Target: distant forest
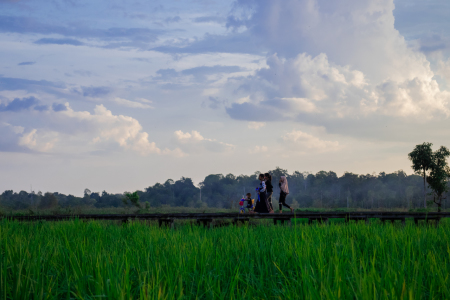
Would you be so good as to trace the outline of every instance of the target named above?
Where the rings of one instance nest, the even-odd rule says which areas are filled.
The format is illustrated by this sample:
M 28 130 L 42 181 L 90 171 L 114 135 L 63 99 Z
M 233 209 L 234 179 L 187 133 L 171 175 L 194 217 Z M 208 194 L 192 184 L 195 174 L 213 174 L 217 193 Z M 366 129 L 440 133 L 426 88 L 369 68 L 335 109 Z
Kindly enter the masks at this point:
M 402 170 L 388 174 L 382 172 L 377 175 L 373 174 L 362 175 L 346 172 L 339 178 L 335 172 L 321 171 L 315 174 L 295 171 L 291 175 L 285 170 L 278 167 L 268 172 L 273 176 L 272 182 L 274 189 L 274 204 L 278 203 L 279 194 L 278 181 L 281 175 L 285 175 L 288 179 L 290 193 L 286 202 L 297 208 L 302 207 L 327 208 L 365 208 L 369 209 L 386 208 L 396 208 L 415 209 L 424 207 L 423 198 L 423 178 L 418 175 L 408 175 Z M 175 206 L 194 207 L 236 208 L 241 197 L 248 192 L 252 193 L 252 198 L 255 198 L 255 189 L 259 183 L 257 177 L 259 171 L 250 176 L 242 175 L 236 176 L 232 174 L 225 175 L 219 174 L 209 175 L 196 187 L 191 179 L 183 177 L 176 181 L 169 179 L 164 182 L 150 186 L 143 191 L 137 191 L 139 201 L 143 207 Z M 15 193 L 11 190 L 4 191 L 0 197 L 0 206 L 9 209 L 46 209 L 54 207 L 66 207 L 89 206 L 98 208 L 119 207 L 125 207 L 124 194 L 110 194 L 106 191 L 100 192 L 95 192 L 85 189 L 83 198 L 54 192 L 38 193 L 22 191 Z M 443 202 L 443 208 L 447 207 Z

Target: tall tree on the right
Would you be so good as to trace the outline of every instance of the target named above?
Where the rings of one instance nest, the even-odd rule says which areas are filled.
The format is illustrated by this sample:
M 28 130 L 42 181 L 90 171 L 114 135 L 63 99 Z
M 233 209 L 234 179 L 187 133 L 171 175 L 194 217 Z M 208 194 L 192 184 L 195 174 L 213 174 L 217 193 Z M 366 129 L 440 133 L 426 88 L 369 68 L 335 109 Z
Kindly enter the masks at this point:
M 448 190 L 448 180 L 450 177 L 450 169 L 448 165 L 446 160 L 450 155 L 450 151 L 445 147 L 441 145 L 441 148 L 433 153 L 432 158 L 431 171 L 427 179 L 429 186 L 433 191 L 433 199 L 434 203 L 438 206 L 438 212 L 442 211 L 441 210 L 442 204 L 442 200 L 445 199 L 444 195 Z
M 423 183 L 424 207 L 427 208 L 426 199 L 426 178 L 428 170 L 430 169 L 433 161 L 433 152 L 431 148 L 432 143 L 428 143 L 424 142 L 424 143 L 420 145 L 416 145 L 416 146 L 412 152 L 408 154 L 409 159 L 411 160 L 413 164 L 412 167 L 416 174 L 423 176 Z

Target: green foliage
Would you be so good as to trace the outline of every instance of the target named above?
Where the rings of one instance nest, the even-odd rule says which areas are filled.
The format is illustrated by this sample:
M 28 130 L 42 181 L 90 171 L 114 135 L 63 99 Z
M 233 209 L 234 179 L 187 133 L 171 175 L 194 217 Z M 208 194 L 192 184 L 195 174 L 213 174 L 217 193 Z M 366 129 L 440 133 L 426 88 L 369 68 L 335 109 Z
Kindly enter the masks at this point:
M 425 142 L 421 145 L 417 145 L 412 152 L 408 154 L 408 158 L 412 161 L 412 168 L 416 174 L 422 175 L 423 179 L 423 186 L 424 204 L 425 209 L 426 207 L 427 200 L 426 197 L 426 189 L 425 185 L 426 180 L 427 172 L 431 167 L 433 162 L 433 153 L 431 147 L 434 144 Z
M 273 177 L 272 182 L 274 189 L 273 202 L 278 203 L 279 193 L 278 183 L 280 176 L 285 175 L 288 179 L 290 193 L 287 198 L 287 203 L 299 207 L 307 207 L 320 209 L 341 208 L 347 208 L 380 209 L 391 209 L 396 208 L 413 209 L 423 206 L 421 198 L 421 178 L 417 175 L 408 175 L 401 170 L 387 174 L 383 172 L 376 174 L 356 174 L 346 171 L 341 177 L 332 171 L 320 171 L 315 174 L 295 171 L 291 174 L 278 167 L 274 170 L 269 170 Z M 184 177 L 175 181 L 169 179 L 162 184 L 157 183 L 141 191 L 136 191 L 140 203 L 148 202 L 153 211 L 159 207 L 184 207 L 204 209 L 208 208 L 232 210 L 237 211 L 238 202 L 244 194 L 250 192 L 255 198 L 255 189 L 259 184 L 256 175 L 232 175 L 213 174 L 208 176 L 196 187 L 191 179 Z M 111 208 L 130 209 L 136 205 L 122 194 L 110 194 L 106 191 L 100 192 L 92 192 L 86 188 L 83 197 L 53 193 L 57 200 L 57 206 L 64 209 L 71 208 L 77 214 L 95 208 L 104 209 Z M 36 194 L 23 191 L 18 193 L 8 190 L 1 194 L 0 204 L 8 210 L 26 210 L 31 209 L 37 213 L 38 205 L 45 196 L 40 192 Z M 47 205 L 42 204 L 40 210 L 47 210 Z
M 56 196 L 52 193 L 47 192 L 41 199 L 39 203 L 39 208 L 42 209 L 47 209 L 56 207 L 58 204 L 58 200 Z
M 412 169 L 418 174 L 424 176 L 424 175 L 431 167 L 433 160 L 432 158 L 433 154 L 431 147 L 434 144 L 425 142 L 424 143 L 420 145 L 416 145 L 416 146 L 412 152 L 408 154 L 408 158 L 412 161 Z
M 450 155 L 450 151 L 445 147 L 441 145 L 441 148 L 433 153 L 432 158 L 431 171 L 429 176 L 427 179 L 429 186 L 433 191 L 434 195 L 434 201 L 438 206 L 438 210 L 441 211 L 442 200 L 445 194 L 448 190 L 448 180 L 450 176 L 450 169 L 448 165 L 446 160 Z
M 126 192 L 124 194 L 123 203 L 126 205 L 130 204 L 135 206 L 139 208 L 141 207 L 139 201 L 139 196 L 137 191 L 132 193 Z
M 447 276 L 450 271 L 450 259 L 448 252 L 450 241 L 450 224 L 442 221 L 439 228 L 413 225 L 409 223 L 404 227 L 375 223 L 368 226 L 363 224 L 296 225 L 287 231 L 278 226 L 225 227 L 209 230 L 195 226 L 177 226 L 175 230 L 163 229 L 134 221 L 123 227 L 107 222 L 83 222 L 77 220 L 65 222 L 24 223 L 0 221 L 0 299 L 256 299 L 450 299 L 450 287 Z

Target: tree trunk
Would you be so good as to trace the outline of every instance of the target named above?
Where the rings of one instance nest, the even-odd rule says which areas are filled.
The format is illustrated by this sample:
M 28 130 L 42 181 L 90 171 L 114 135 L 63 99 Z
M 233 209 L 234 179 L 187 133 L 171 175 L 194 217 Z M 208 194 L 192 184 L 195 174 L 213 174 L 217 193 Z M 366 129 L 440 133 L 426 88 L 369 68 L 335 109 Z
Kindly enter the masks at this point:
M 438 208 L 438 212 L 441 212 L 442 200 L 442 195 L 439 196 L 438 194 L 437 200 L 438 199 L 437 203 L 436 201 L 434 202 L 437 204 Z
M 323 208 L 322 195 L 322 190 L 321 193 L 321 208 Z
M 349 195 L 350 193 L 348 188 L 347 197 L 347 210 L 349 207 Z
M 424 173 L 423 179 L 424 177 L 424 208 L 427 208 L 426 199 L 426 172 L 424 168 L 424 172 L 423 175 Z

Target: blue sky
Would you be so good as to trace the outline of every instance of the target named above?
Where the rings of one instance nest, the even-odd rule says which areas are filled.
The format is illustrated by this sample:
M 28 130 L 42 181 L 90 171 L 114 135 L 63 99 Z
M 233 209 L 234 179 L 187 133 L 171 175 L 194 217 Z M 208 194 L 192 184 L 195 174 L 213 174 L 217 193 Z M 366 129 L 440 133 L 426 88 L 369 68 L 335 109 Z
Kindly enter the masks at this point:
M 265 171 L 279 166 L 289 170 L 309 171 L 332 170 L 340 174 L 346 171 L 359 173 L 390 172 L 402 169 L 411 174 L 407 154 L 415 145 L 425 141 L 448 146 L 450 105 L 450 31 L 450 5 L 448 1 L 332 0 L 142 1 L 91 1 L 57 0 L 52 1 L 0 0 L 0 189 L 28 190 L 55 191 L 81 195 L 83 190 L 119 192 L 141 189 L 160 181 L 188 176 L 198 182 L 206 175 L 216 173 L 250 174 L 257 170 Z

